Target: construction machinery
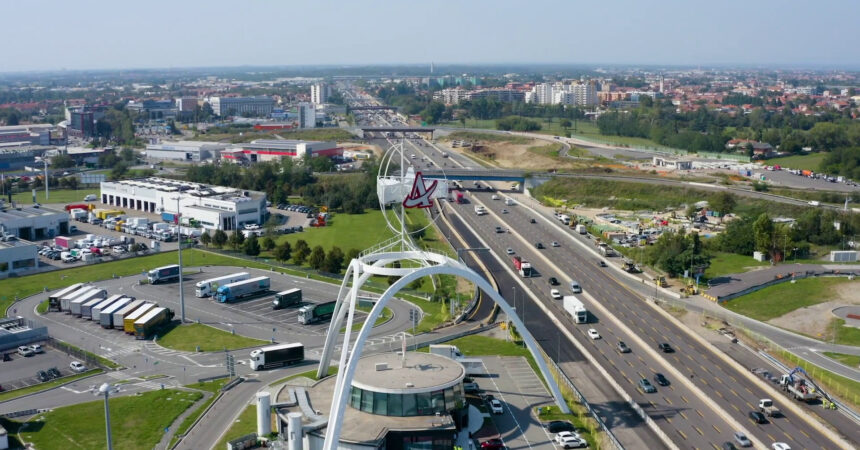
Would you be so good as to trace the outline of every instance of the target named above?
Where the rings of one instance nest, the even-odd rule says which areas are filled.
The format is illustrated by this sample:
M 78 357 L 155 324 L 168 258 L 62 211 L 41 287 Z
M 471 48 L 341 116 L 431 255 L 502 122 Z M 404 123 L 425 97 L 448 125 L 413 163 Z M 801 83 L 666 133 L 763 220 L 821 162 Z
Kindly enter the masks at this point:
M 655 285 L 660 286 L 658 287 L 664 288 L 668 286 L 665 276 L 660 275 L 653 278 L 652 279 Z

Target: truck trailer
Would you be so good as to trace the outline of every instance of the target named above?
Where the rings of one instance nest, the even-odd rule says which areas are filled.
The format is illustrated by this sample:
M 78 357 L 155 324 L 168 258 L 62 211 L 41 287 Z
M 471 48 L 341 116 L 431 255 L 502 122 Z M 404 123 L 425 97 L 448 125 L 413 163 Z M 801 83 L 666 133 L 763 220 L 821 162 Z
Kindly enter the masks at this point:
M 302 302 L 302 289 L 294 288 L 276 294 L 272 303 L 275 310 L 282 309 L 292 306 L 300 305 Z
M 95 287 L 88 285 L 84 285 L 79 289 L 60 297 L 60 310 L 66 312 L 67 314 L 71 312 L 71 302 L 78 297 L 91 290 Z
M 100 324 L 102 315 L 116 305 L 122 306 L 133 299 L 120 294 L 117 299 L 116 296 L 111 296 L 106 300 L 94 306 L 91 311 L 91 320 Z M 110 321 L 112 317 L 107 320 Z
M 99 314 L 102 309 L 119 300 L 124 296 L 120 294 L 116 294 L 108 297 L 100 301 L 96 300 L 95 302 L 88 302 L 81 307 L 82 318 L 89 320 L 93 320 L 93 315 L 95 308 L 101 308 L 98 310 Z
M 208 279 L 196 283 L 195 288 L 195 293 L 196 297 L 201 298 L 211 296 L 217 291 L 218 287 L 229 284 L 249 279 L 250 275 L 246 272 L 232 274 Z
M 151 270 L 148 272 L 147 277 L 150 284 L 157 284 L 163 282 L 168 282 L 178 280 L 180 272 L 180 267 L 177 265 L 168 265 Z
M 104 328 L 113 328 L 113 321 L 114 313 L 120 310 L 135 300 L 131 297 L 124 297 L 100 311 L 98 320 L 100 325 Z M 94 316 L 93 320 L 96 320 Z
M 49 295 L 49 311 L 61 311 L 61 298 L 68 295 L 73 293 L 84 287 L 84 283 L 76 283 L 53 294 Z
M 82 314 L 82 308 L 84 304 L 96 299 L 104 299 L 108 296 L 104 289 L 96 288 L 91 288 L 91 289 L 72 300 L 69 305 L 71 314 L 81 318 Z
M 463 355 L 457 346 L 440 344 L 430 345 L 430 353 L 447 357 L 454 360 L 464 366 L 466 376 L 483 376 L 487 375 L 486 369 L 481 358 L 468 358 Z
M 157 307 L 152 309 L 134 322 L 134 332 L 135 338 L 139 340 L 146 339 L 153 335 L 158 328 L 172 320 L 173 314 L 169 309 L 161 307 Z
M 324 303 L 312 305 L 307 305 L 300 308 L 298 312 L 298 324 L 310 324 L 330 319 L 332 317 L 336 304 L 336 300 Z
M 130 314 L 141 306 L 147 302 L 142 299 L 133 300 L 121 308 L 112 313 L 112 328 L 124 329 L 124 318 Z
M 242 298 L 259 294 L 268 291 L 270 287 L 270 277 L 261 276 L 254 278 L 223 285 L 217 288 L 214 298 L 219 302 L 223 303 L 232 302 Z
M 304 360 L 304 346 L 300 343 L 289 343 L 269 346 L 253 350 L 250 354 L 250 366 L 255 370 L 259 370 L 299 363 Z
M 519 256 L 513 256 L 512 259 L 514 268 L 517 270 L 521 277 L 526 278 L 532 276 L 532 268 L 530 263 Z
M 130 314 L 124 317 L 123 322 L 123 329 L 125 333 L 130 334 L 134 334 L 134 323 L 140 318 L 147 314 L 151 310 L 157 307 L 157 304 L 153 303 L 146 303 L 141 306 Z
M 563 297 L 563 308 L 571 317 L 576 324 L 588 323 L 588 312 L 585 306 L 577 297 L 570 295 Z

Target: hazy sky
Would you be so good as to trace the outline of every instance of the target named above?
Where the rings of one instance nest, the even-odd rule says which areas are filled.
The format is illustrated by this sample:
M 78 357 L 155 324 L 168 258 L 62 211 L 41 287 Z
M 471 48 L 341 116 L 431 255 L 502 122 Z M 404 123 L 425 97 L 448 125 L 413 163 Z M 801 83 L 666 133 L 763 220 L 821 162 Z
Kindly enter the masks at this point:
M 683 65 L 720 64 L 857 67 L 860 63 L 859 0 L 671 0 L 563 0 L 493 1 L 403 0 L 241 0 L 48 1 L 38 0 L 0 0 L 0 72 L 31 70 L 192 67 L 200 66 L 436 63 L 674 64 Z

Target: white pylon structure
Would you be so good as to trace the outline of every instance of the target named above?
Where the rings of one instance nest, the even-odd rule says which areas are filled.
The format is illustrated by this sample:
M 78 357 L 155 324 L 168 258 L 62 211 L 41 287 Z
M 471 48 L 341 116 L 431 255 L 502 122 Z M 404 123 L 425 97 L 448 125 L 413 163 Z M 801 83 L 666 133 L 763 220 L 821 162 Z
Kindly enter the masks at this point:
M 417 204 L 433 206 L 433 199 L 447 197 L 447 182 L 436 180 L 428 186 L 418 172 L 405 168 L 407 161 L 403 154 L 403 143 L 393 144 L 381 160 L 377 188 L 388 226 L 397 234 L 394 238 L 366 250 L 357 258 L 350 262 L 341 285 L 317 373 L 319 379 L 327 374 L 341 329 L 345 329 L 329 419 L 326 431 L 324 449 L 335 450 L 338 446 L 345 409 L 356 367 L 373 326 L 387 304 L 399 291 L 417 279 L 445 274 L 464 278 L 473 282 L 503 310 L 519 332 L 538 365 L 560 410 L 566 414 L 570 411 L 533 338 L 507 301 L 485 279 L 462 263 L 442 254 L 420 250 L 412 242 L 403 219 L 406 207 Z M 351 337 L 359 291 L 366 281 L 373 275 L 401 277 L 388 288 L 376 302 L 353 341 Z M 399 205 L 398 226 L 394 226 L 385 207 L 392 204 Z M 398 175 L 388 175 L 394 159 L 399 156 Z M 394 264 L 410 260 L 410 267 L 404 268 Z

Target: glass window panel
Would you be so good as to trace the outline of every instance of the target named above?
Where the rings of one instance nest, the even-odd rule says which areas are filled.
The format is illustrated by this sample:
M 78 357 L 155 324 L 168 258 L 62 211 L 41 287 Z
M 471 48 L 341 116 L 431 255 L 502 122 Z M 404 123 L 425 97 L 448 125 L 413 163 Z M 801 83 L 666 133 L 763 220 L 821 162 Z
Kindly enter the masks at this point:
M 419 416 L 424 415 L 433 415 L 434 411 L 433 412 L 431 401 L 431 397 L 430 393 L 425 392 L 416 394 L 417 413 Z
M 360 410 L 361 395 L 362 391 L 361 389 L 354 387 L 352 387 L 351 394 L 351 406 L 356 409 Z
M 403 416 L 402 399 L 403 396 L 398 394 L 390 394 L 388 398 L 388 411 L 387 415 L 392 416 Z
M 362 391 L 362 398 L 361 411 L 371 413 L 373 413 L 373 392 L 367 391 Z
M 417 408 L 416 399 L 415 394 L 402 394 L 402 406 L 403 416 L 414 416 L 418 415 Z
M 381 415 L 387 415 L 387 401 L 388 393 L 382 393 L 374 392 L 374 406 L 373 410 L 374 414 Z
M 440 412 L 445 412 L 445 401 L 444 394 L 443 390 L 439 390 L 431 392 L 431 407 L 433 413 Z
M 449 387 L 444 390 L 445 406 L 446 410 L 453 410 L 455 407 L 455 397 L 453 387 Z

